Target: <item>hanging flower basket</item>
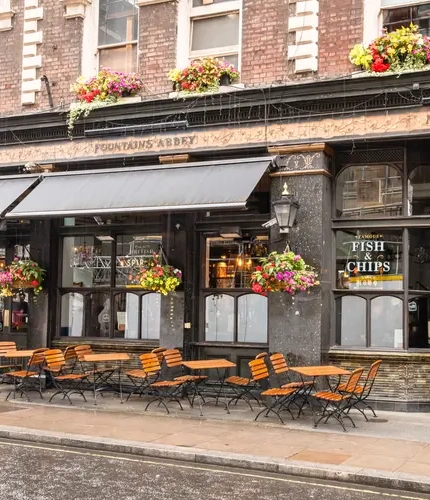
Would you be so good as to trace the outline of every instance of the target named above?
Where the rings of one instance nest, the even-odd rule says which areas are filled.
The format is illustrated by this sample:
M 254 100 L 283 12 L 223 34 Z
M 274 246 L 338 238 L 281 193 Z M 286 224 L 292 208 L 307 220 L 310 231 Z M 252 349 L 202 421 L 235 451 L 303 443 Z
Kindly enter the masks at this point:
M 385 73 L 389 72 L 398 73 L 405 71 L 417 70 L 430 68 L 430 38 L 419 33 L 419 27 L 412 24 L 408 27 L 403 27 L 394 31 L 389 33 L 384 30 L 382 35 L 373 40 L 367 47 L 361 44 L 355 45 L 349 55 L 350 61 L 364 70 L 370 73 Z
M 13 278 L 11 272 L 7 269 L 6 269 L 0 272 L 0 296 L 4 297 L 8 297 L 13 295 L 12 288 Z
M 265 296 L 270 292 L 285 292 L 291 295 L 309 290 L 312 287 L 319 285 L 316 273 L 312 267 L 306 264 L 302 257 L 290 251 L 282 253 L 272 252 L 269 256 L 260 260 L 261 265 L 257 266 L 251 277 L 252 290 L 256 293 Z
M 153 254 L 153 256 L 141 269 L 137 276 L 137 278 L 142 288 L 166 295 L 171 292 L 175 291 L 182 281 L 182 272 L 167 264 L 163 265 L 158 254 Z
M 39 294 L 42 289 L 41 285 L 43 281 L 45 273 L 45 270 L 40 267 L 37 263 L 31 260 L 21 260 L 16 258 L 8 267 L 6 272 L 9 272 L 12 278 L 10 285 L 10 289 L 33 289 L 36 296 Z

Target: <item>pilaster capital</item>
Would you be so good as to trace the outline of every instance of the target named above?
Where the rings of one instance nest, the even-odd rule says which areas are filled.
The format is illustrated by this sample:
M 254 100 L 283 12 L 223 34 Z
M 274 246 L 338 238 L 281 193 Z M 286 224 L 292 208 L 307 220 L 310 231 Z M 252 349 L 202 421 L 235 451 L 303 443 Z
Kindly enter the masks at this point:
M 85 18 L 85 13 L 86 7 L 92 3 L 92 0 L 61 0 L 65 8 L 64 18 L 68 19 L 79 18 Z

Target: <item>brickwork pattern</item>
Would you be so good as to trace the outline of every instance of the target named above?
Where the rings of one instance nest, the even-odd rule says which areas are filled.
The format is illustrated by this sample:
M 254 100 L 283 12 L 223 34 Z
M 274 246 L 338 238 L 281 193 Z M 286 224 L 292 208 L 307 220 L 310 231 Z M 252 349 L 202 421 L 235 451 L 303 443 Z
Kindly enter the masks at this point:
M 319 0 L 320 5 L 319 22 L 319 77 L 334 77 L 349 74 L 354 70 L 354 66 L 349 62 L 348 56 L 349 52 L 354 45 L 363 41 L 363 28 L 364 4 L 363 0 Z
M 44 19 L 38 23 L 43 33 L 43 43 L 39 49 L 42 56 L 42 67 L 39 76 L 46 75 L 49 80 L 54 104 L 56 108 L 62 105 L 66 106 L 73 100 L 70 91 L 70 86 L 81 73 L 83 25 L 83 18 L 64 19 L 64 4 L 56 0 L 40 0 L 40 5 L 44 7 Z M 37 94 L 36 107 L 40 109 L 50 109 L 46 87 L 42 84 L 42 91 Z
M 241 76 L 242 82 L 249 84 L 268 84 L 285 82 L 287 78 L 287 59 L 288 23 L 289 9 L 288 0 L 267 0 L 263 2 L 259 0 L 243 0 L 242 25 L 242 53 Z
M 23 1 L 19 0 L 13 0 L 11 4 L 15 14 L 12 20 L 12 30 L 0 32 L 0 43 L 1 47 L 0 54 L 0 66 L 1 70 L 0 83 L 0 114 L 6 114 L 19 113 L 21 110 L 21 88 L 22 66 L 23 36 L 24 8 Z
M 139 38 L 139 72 L 143 82 L 145 83 L 149 98 L 172 91 L 172 83 L 168 80 L 167 75 L 170 70 L 176 67 L 177 27 L 177 3 L 173 1 L 149 5 L 141 6 L 139 15 L 142 22 L 139 23 L 140 27 Z

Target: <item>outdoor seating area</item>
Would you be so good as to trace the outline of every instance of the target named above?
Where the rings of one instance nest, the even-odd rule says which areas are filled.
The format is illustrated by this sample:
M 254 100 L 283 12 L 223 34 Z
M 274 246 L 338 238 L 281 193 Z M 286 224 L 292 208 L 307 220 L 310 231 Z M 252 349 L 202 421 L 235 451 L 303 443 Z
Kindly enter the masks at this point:
M 38 401 L 74 403 L 74 396 L 79 396 L 80 404 L 85 403 L 97 405 L 100 397 L 104 398 L 106 393 L 117 395 L 122 404 L 131 400 L 142 401 L 142 408 L 166 411 L 169 415 L 172 402 L 178 411 L 184 411 L 183 402 L 191 409 L 197 404 L 200 416 L 207 412 L 205 407 L 212 404 L 222 407 L 228 415 L 237 408 L 255 413 L 254 421 L 273 417 L 283 425 L 286 416 L 293 420 L 302 419 L 313 427 L 336 421 L 346 433 L 348 427 L 356 427 L 360 419 L 368 420 L 367 413 L 377 417 L 370 401 L 370 396 L 382 361 L 378 360 L 369 367 L 361 367 L 352 371 L 334 366 L 289 366 L 283 353 L 261 353 L 248 363 L 250 376 L 244 377 L 228 374 L 236 365 L 228 359 L 184 360 L 179 349 L 158 348 L 137 358 L 140 367 L 136 368 L 136 356 L 130 353 L 94 353 L 89 345 L 69 346 L 64 351 L 57 349 L 18 350 L 13 342 L 0 342 L 1 383 L 11 385 L 6 399 L 25 398 L 29 403 L 32 399 L 32 393 L 37 393 Z

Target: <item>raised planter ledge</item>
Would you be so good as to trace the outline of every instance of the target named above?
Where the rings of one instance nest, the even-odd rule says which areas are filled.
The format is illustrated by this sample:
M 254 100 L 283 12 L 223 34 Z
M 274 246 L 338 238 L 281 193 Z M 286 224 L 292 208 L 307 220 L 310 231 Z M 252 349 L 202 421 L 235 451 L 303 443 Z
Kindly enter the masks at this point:
M 240 83 L 227 86 L 220 86 L 216 92 L 186 92 L 182 91 L 178 92 L 173 92 L 169 93 L 168 97 L 174 99 L 187 98 L 193 98 L 203 96 L 208 96 L 226 93 L 233 92 L 239 90 L 244 90 L 246 85 Z
M 430 363 L 430 349 L 423 349 L 423 353 L 416 350 L 412 351 L 385 351 L 363 350 L 330 349 L 323 354 L 331 358 L 348 359 L 360 358 L 363 359 L 376 359 L 380 358 L 385 359 L 391 359 L 399 361 L 403 360 L 412 361 L 419 361 L 420 359 L 424 359 Z

